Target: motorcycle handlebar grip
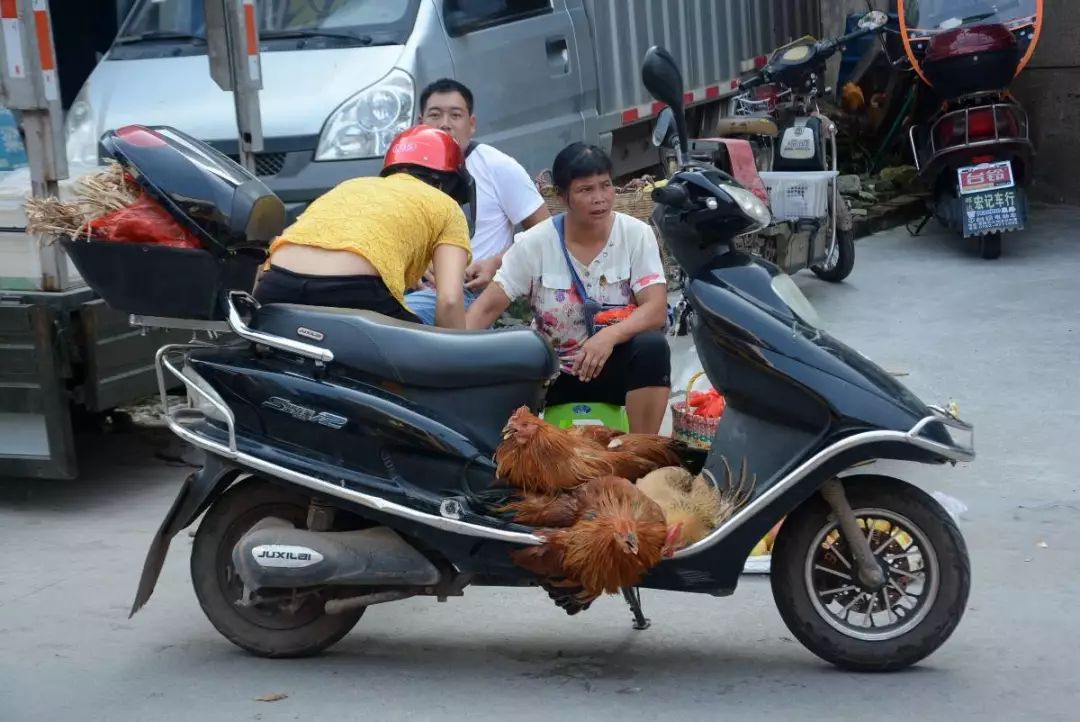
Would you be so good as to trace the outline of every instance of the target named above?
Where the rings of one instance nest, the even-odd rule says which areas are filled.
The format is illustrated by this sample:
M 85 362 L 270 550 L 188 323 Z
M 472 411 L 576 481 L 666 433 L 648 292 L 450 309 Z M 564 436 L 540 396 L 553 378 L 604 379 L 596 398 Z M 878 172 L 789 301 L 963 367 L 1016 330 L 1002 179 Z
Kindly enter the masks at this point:
M 686 188 L 681 184 L 668 184 L 668 185 L 654 189 L 651 195 L 654 202 L 667 206 L 684 207 L 689 201 L 689 194 Z

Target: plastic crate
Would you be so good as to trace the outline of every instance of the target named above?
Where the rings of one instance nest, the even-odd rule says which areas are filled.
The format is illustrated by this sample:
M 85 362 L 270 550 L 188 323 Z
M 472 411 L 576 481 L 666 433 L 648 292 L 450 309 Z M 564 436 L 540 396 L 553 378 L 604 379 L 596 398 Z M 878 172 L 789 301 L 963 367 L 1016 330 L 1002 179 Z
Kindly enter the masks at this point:
M 773 218 L 779 220 L 795 220 L 813 218 L 824 218 L 828 212 L 828 203 L 834 179 L 840 174 L 836 171 L 810 171 L 806 172 L 760 172 L 759 174 L 768 191 Z

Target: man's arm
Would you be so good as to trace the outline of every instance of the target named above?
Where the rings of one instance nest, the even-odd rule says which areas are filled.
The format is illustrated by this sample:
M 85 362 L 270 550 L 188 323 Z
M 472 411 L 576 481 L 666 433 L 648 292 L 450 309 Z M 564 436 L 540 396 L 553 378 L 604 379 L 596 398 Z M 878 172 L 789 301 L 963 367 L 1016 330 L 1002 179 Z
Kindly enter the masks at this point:
M 499 284 L 492 282 L 469 308 L 466 314 L 466 328 L 470 330 L 478 330 L 490 328 L 493 324 L 510 305 L 511 300 Z
M 482 290 L 491 282 L 495 274 L 501 267 L 503 258 L 509 250 L 509 246 L 500 253 L 483 260 L 474 263 L 466 269 L 466 281 L 465 288 L 469 290 Z M 523 230 L 527 230 L 551 217 L 548 208 L 542 201 L 540 205 L 536 210 L 521 221 Z
M 540 206 L 532 213 L 521 221 L 522 229 L 526 230 L 551 217 L 548 209 L 546 203 L 541 202 Z

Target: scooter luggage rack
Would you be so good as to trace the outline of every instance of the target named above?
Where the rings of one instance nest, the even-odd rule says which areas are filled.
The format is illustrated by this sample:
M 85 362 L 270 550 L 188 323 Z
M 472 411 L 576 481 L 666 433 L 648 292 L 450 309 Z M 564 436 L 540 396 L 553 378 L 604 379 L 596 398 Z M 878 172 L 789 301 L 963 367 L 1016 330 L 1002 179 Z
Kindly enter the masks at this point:
M 523 545 L 539 545 L 544 541 L 534 534 L 489 527 L 421 511 L 265 461 L 239 450 L 236 441 L 235 415 L 215 394 L 201 387 L 199 376 L 186 374 L 168 358 L 173 354 L 207 347 L 206 343 L 164 345 L 156 354 L 156 368 L 164 421 L 171 431 L 186 442 L 251 469 L 290 481 L 306 488 L 350 501 L 375 510 L 455 533 Z M 936 454 L 955 463 L 975 459 L 973 427 L 939 407 L 929 406 L 932 414 L 922 419 L 906 432 L 886 430 L 863 432 L 846 437 L 815 454 L 752 500 L 705 538 L 676 552 L 672 558 L 681 559 L 703 552 L 721 542 L 744 522 L 830 459 L 859 446 L 879 443 L 896 442 L 909 444 Z M 206 421 L 206 413 L 194 405 L 192 395 L 204 400 L 220 414 L 227 428 L 228 445 L 198 434 L 190 425 Z M 315 351 L 323 349 L 252 331 L 243 322 L 229 298 L 229 326 L 234 332 L 239 328 L 247 340 L 295 352 L 292 346 L 306 346 Z M 924 432 L 932 423 L 969 434 L 969 443 L 965 446 L 945 444 L 926 437 Z M 188 391 L 189 406 L 169 410 L 165 377 L 166 371 L 182 382 Z M 283 340 L 288 344 L 269 343 Z
M 930 145 L 930 155 L 924 164 L 920 156 L 916 139 L 916 134 L 920 126 L 914 125 L 909 129 L 909 139 L 917 171 L 921 172 L 923 167 L 930 165 L 943 156 L 961 149 L 970 149 L 1007 143 L 1031 145 L 1028 113 L 1020 105 L 1005 103 L 993 103 L 993 104 L 968 107 L 942 114 L 930 127 L 928 138 Z M 988 109 L 993 113 L 994 137 L 975 141 L 970 140 L 970 116 L 973 111 L 982 111 Z M 964 125 L 964 142 L 952 144 L 938 148 L 936 140 L 936 133 L 939 126 L 948 119 L 954 120 L 962 115 Z M 1018 122 L 1018 129 L 1023 135 L 1010 136 L 1002 136 L 998 113 L 1001 108 L 1015 115 Z

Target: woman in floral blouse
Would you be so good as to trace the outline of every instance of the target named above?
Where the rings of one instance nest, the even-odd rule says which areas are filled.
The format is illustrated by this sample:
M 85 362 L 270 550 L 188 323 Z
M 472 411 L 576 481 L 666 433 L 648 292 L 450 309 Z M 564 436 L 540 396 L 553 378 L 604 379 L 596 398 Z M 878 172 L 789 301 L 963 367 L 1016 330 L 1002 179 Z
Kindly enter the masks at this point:
M 670 395 L 670 350 L 663 332 L 667 319 L 666 281 L 655 235 L 649 225 L 630 216 L 612 211 L 615 197 L 611 159 L 598 147 L 574 142 L 557 155 L 552 170 L 554 184 L 567 209 L 564 216 L 548 219 L 517 236 L 494 280 L 471 307 L 466 320 L 468 329 L 488 328 L 515 298 L 528 297 L 534 310 L 536 327 L 552 341 L 561 361 L 561 373 L 547 394 L 547 403 L 592 402 L 625 405 L 632 433 L 658 433 Z M 589 316 L 578 284 L 590 300 L 605 307 L 637 306 L 627 318 L 589 334 Z

